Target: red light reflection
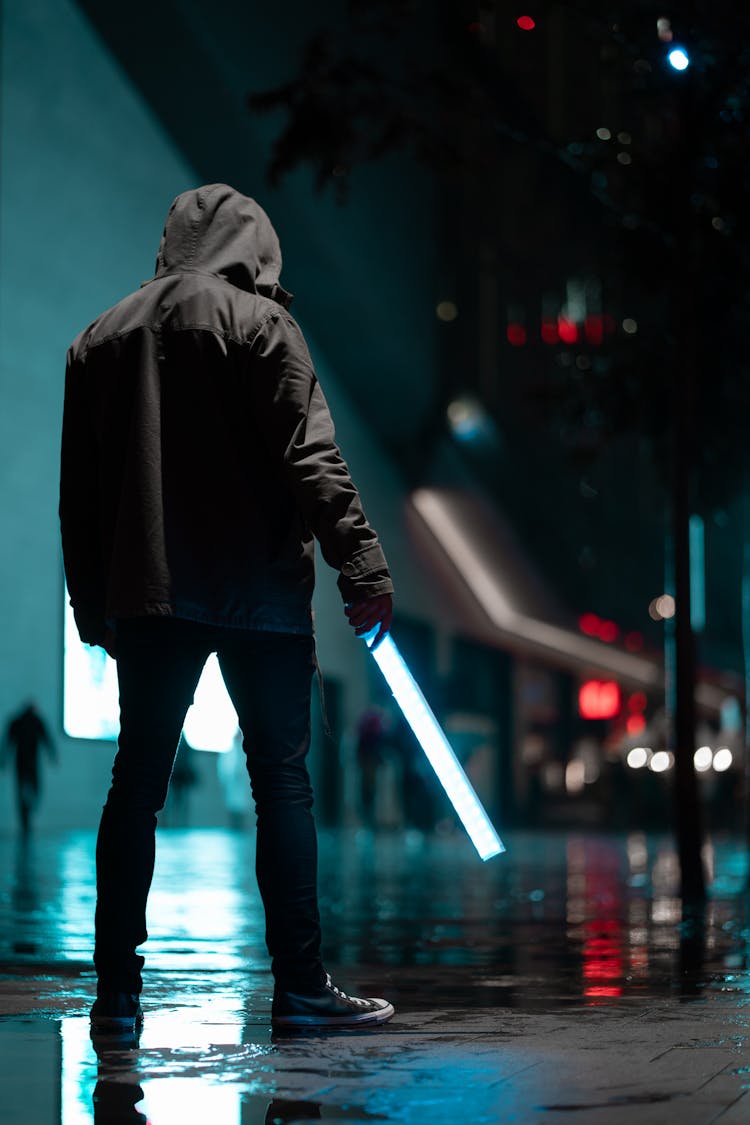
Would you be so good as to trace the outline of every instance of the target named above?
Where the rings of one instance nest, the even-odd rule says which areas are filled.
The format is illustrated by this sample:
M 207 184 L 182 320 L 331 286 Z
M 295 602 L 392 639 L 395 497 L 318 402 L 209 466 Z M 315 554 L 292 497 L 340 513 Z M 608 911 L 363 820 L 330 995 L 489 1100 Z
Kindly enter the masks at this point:
M 527 332 L 525 326 L 519 323 L 509 323 L 506 332 L 508 341 L 512 346 L 517 347 L 524 346 L 527 341 Z
M 623 980 L 622 925 L 618 918 L 596 918 L 587 922 L 585 926 L 586 935 L 583 947 L 583 961 L 582 972 L 584 984 L 583 995 L 592 1001 L 622 996 L 622 984 L 614 983 Z

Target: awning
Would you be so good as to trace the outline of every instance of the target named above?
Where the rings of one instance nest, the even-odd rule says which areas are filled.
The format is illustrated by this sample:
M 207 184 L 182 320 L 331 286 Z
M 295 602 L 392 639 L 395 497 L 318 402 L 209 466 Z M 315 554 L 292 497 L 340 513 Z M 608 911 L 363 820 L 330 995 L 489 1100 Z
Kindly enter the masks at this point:
M 506 648 L 588 678 L 612 677 L 628 690 L 664 691 L 664 668 L 662 659 L 647 653 L 635 653 L 582 634 L 537 576 L 512 531 L 494 507 L 475 494 L 457 489 L 423 488 L 412 493 L 409 503 L 408 524 L 415 546 L 436 577 L 444 597 L 446 624 L 486 644 Z M 716 714 L 732 689 L 701 681 L 696 687 L 696 702 L 703 710 Z

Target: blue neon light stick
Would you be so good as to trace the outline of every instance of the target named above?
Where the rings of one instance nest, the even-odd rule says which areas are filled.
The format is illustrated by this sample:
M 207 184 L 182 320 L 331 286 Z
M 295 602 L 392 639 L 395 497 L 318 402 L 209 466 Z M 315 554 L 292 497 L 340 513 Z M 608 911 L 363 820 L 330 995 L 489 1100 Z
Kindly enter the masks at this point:
M 372 643 L 378 631 L 377 627 L 363 636 L 395 699 L 426 755 L 444 789 L 483 861 L 504 852 L 505 847 L 493 826 L 440 726 L 390 635 L 386 635 L 373 650 Z

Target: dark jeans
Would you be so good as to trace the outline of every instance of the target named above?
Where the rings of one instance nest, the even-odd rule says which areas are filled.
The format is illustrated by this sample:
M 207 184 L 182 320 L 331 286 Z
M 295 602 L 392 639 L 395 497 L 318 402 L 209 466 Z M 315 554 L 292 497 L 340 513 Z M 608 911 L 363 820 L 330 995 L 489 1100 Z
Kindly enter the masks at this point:
M 317 841 L 312 811 L 312 792 L 305 762 L 310 743 L 310 692 L 315 659 L 313 637 L 215 627 L 173 618 L 141 618 L 118 621 L 117 650 L 121 727 L 111 786 L 103 811 L 97 843 L 97 891 L 95 960 L 100 992 L 109 989 L 141 993 L 143 958 L 134 952 L 146 939 L 146 902 L 154 870 L 156 814 L 164 805 L 183 722 L 208 655 L 215 650 L 228 691 L 238 713 L 257 816 L 256 874 L 266 916 L 266 939 L 276 983 L 300 991 L 325 981 L 320 955 L 320 928 L 317 897 Z

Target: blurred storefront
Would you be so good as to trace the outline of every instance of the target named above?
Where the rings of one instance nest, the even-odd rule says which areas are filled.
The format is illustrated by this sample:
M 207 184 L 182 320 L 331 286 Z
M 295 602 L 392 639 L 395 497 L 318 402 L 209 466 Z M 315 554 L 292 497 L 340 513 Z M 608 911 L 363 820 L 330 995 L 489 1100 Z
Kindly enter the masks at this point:
M 486 804 L 504 824 L 645 828 L 668 828 L 672 812 L 669 791 L 674 763 L 664 653 L 646 648 L 640 635 L 588 613 L 577 619 L 555 606 L 506 522 L 475 494 L 433 489 L 413 495 L 410 531 L 442 591 L 443 632 L 433 636 L 431 663 L 424 629 L 416 659 L 455 748 Z M 740 829 L 744 747 L 741 684 L 735 675 L 702 670 L 695 690 L 699 719 L 694 761 L 709 826 L 716 829 Z

